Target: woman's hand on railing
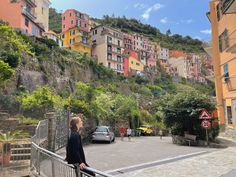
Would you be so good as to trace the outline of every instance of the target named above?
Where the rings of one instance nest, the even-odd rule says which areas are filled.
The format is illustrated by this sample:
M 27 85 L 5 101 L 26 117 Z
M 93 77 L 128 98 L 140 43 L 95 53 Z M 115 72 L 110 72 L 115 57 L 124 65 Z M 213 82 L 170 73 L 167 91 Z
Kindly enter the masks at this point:
M 84 163 L 83 163 L 82 163 L 79 165 L 81 170 L 82 170 L 87 167 L 86 166 Z

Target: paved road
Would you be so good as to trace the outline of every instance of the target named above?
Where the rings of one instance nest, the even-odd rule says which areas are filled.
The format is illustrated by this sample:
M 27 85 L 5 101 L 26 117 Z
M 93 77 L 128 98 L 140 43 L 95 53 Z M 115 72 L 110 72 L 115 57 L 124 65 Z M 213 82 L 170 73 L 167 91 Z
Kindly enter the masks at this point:
M 115 143 L 109 144 L 102 143 L 100 144 L 94 144 L 86 146 L 84 148 L 87 161 L 90 166 L 96 169 L 103 171 L 116 171 L 115 169 L 125 168 L 131 166 L 151 162 L 157 162 L 164 159 L 177 157 L 176 161 L 180 157 L 184 155 L 191 154 L 194 156 L 198 153 L 206 153 L 216 151 L 216 149 L 208 148 L 191 147 L 185 146 L 180 146 L 172 144 L 172 141 L 170 137 L 165 137 L 161 140 L 157 137 L 139 137 L 137 138 L 133 138 L 131 142 L 128 142 L 128 140 L 122 141 L 118 138 L 117 138 Z M 61 156 L 65 156 L 65 152 L 60 152 Z

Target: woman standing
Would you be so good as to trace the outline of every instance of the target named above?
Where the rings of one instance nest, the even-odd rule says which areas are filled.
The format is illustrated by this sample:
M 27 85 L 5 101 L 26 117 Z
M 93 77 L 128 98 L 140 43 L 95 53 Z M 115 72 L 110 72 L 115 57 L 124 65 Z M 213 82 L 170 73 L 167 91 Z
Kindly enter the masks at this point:
M 68 139 L 68 141 L 66 149 L 66 159 L 69 165 L 70 164 L 74 164 L 72 165 L 79 164 L 80 171 L 83 171 L 88 174 L 94 176 L 96 175 L 92 172 L 85 169 L 88 165 L 86 162 L 86 161 L 82 145 L 81 137 L 79 133 L 79 131 L 83 126 L 83 122 L 81 118 L 79 117 L 73 117 L 71 121 L 70 122 L 71 135 L 70 136 Z M 78 167 L 76 166 L 75 166 L 76 168 Z

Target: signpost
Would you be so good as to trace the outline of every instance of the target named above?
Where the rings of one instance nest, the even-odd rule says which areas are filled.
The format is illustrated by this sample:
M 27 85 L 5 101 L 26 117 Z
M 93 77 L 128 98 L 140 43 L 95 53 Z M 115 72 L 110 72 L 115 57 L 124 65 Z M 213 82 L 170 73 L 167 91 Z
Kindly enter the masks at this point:
M 206 130 L 206 137 L 207 145 L 209 145 L 208 130 L 211 126 L 211 124 L 209 120 L 210 119 L 212 118 L 210 114 L 209 114 L 204 108 L 199 116 L 199 119 L 203 119 L 202 120 L 201 126 Z

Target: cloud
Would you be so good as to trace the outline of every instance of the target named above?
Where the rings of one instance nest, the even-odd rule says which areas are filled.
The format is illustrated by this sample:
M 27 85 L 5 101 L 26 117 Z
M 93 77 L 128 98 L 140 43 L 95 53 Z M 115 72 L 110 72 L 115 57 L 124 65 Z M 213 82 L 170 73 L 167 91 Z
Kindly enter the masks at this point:
M 150 16 L 150 13 L 153 11 L 157 11 L 165 6 L 161 5 L 163 4 L 158 3 L 154 4 L 153 6 L 151 6 L 147 9 L 146 9 L 142 15 L 142 18 L 146 20 L 148 20 Z
M 168 21 L 167 17 L 165 17 L 161 19 L 160 22 L 164 24 L 166 24 Z
M 208 29 L 204 30 L 199 31 L 204 34 L 211 34 L 211 29 Z
M 194 21 L 192 19 L 188 19 L 186 20 L 181 20 L 181 23 L 190 24 Z
M 137 9 L 141 9 L 139 10 L 146 8 L 146 5 L 142 3 L 136 3 L 136 5 L 135 3 L 133 7 Z

